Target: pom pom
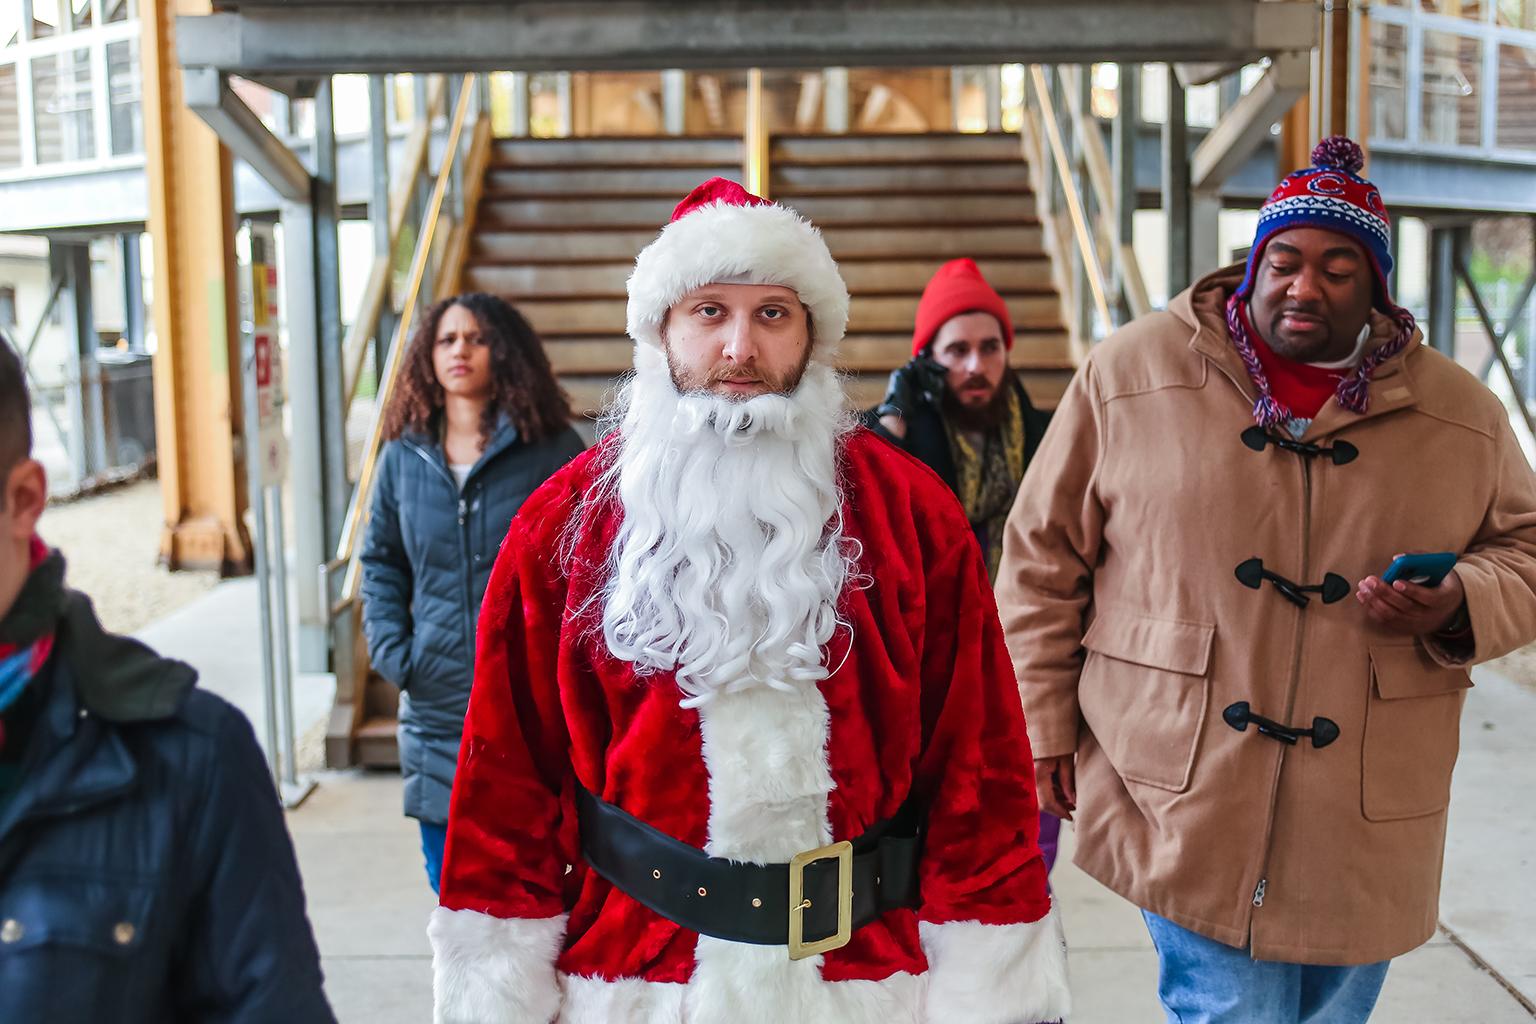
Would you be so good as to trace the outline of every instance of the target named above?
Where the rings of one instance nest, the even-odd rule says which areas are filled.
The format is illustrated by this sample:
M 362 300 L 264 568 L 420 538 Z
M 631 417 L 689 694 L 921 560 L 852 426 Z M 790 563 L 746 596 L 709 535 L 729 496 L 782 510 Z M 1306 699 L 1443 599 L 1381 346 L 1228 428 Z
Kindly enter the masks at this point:
M 1363 169 L 1365 161 L 1361 147 L 1347 136 L 1335 135 L 1323 140 L 1314 148 L 1311 157 L 1315 167 L 1338 169 L 1357 175 Z

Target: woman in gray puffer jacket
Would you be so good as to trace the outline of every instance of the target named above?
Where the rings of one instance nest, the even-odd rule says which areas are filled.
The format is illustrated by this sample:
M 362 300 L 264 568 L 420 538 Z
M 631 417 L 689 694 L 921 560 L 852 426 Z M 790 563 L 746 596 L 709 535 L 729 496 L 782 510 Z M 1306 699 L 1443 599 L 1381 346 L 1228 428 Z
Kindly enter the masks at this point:
M 446 299 L 427 310 L 409 344 L 397 390 L 385 414 L 385 437 L 362 557 L 363 624 L 373 668 L 402 689 L 398 734 L 406 814 L 420 823 L 427 874 L 434 891 L 438 888 L 452 782 L 473 678 L 476 620 L 495 556 L 520 505 L 540 484 L 585 447 L 570 423 L 571 411 L 536 333 L 513 307 L 497 297 L 475 293 Z

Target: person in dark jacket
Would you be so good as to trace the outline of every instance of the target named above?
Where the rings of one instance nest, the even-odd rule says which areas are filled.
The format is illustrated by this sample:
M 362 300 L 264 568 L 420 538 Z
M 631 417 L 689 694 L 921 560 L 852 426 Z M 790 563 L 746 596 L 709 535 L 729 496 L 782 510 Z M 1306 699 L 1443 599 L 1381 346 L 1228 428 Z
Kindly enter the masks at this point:
M 29 408 L 19 359 L 0 336 L 0 1022 L 159 1024 L 169 1021 L 232 1024 L 326 1024 L 335 1020 L 324 997 L 318 951 L 305 913 L 302 885 L 276 791 L 248 721 L 228 703 L 195 687 L 195 672 L 132 640 L 104 632 L 87 597 L 65 586 L 63 559 L 37 536 L 36 525 L 48 497 L 44 468 L 30 457 Z
M 386 412 L 385 437 L 362 559 L 363 624 L 373 668 L 402 689 L 398 734 L 406 814 L 419 821 L 427 875 L 435 892 L 438 888 L 452 783 L 473 676 L 476 619 L 495 556 L 520 505 L 542 482 L 586 447 L 570 424 L 571 410 L 535 331 L 511 305 L 492 295 L 470 293 L 444 300 L 426 311 L 407 349 L 399 388 Z
M 1043 435 L 1049 416 L 1037 410 L 1007 360 L 1015 339 L 1007 305 L 971 259 L 955 259 L 943 265 L 926 286 L 917 311 L 911 360 L 892 374 L 884 402 L 863 414 L 864 424 L 931 467 L 959 497 L 981 545 L 990 580 L 995 580 L 1002 549 L 1002 528 L 1025 471 Z
M 1002 552 L 1004 526 L 1024 474 L 1045 431 L 1050 416 L 1035 409 L 1023 385 L 1007 361 L 1015 337 L 1006 304 L 971 259 L 955 259 L 943 265 L 930 280 L 919 303 L 913 338 L 913 359 L 892 373 L 884 402 L 863 415 L 864 424 L 927 464 L 956 492 L 981 546 L 990 580 L 995 583 Z M 1060 819 L 1042 813 L 1039 841 L 1049 869 L 1055 861 Z

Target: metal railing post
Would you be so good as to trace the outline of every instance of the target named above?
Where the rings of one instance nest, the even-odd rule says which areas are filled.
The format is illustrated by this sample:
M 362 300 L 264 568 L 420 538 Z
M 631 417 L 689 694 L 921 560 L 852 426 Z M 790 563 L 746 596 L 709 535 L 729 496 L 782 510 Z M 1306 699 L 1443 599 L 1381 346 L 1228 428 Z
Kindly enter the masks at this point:
M 1166 70 L 1168 103 L 1162 136 L 1162 206 L 1167 219 L 1167 301 L 1190 286 L 1192 273 L 1192 220 L 1191 187 L 1185 92 L 1171 64 Z

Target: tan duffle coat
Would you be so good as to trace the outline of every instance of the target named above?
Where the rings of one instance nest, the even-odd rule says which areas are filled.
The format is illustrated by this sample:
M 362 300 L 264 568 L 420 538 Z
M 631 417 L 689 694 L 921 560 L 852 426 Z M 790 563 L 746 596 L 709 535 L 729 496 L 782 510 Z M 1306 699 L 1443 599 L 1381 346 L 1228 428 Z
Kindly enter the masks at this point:
M 1254 388 L 1228 338 L 1222 309 L 1242 270 L 1229 267 L 1175 298 L 1169 310 L 1142 317 L 1096 347 L 1074 379 L 1023 482 L 1007 532 L 997 592 L 1036 757 L 1077 753 L 1077 864 L 1147 911 L 1266 960 L 1345 965 L 1388 959 L 1423 944 L 1435 931 L 1450 783 L 1470 665 L 1536 639 L 1536 480 L 1498 400 L 1477 379 L 1417 339 L 1373 375 L 1367 412 L 1352 414 L 1330 399 L 1302 440 L 1326 447 L 1344 440 L 1360 453 L 1345 464 L 1239 440 L 1253 422 Z M 1384 568 L 1401 551 L 1455 551 L 1476 640 L 1471 652 L 1385 631 L 1368 619 L 1353 595 L 1354 583 Z M 1334 573 L 1351 584 L 1343 599 L 1297 607 L 1266 581 L 1255 590 L 1237 579 L 1236 567 L 1251 559 L 1295 583 L 1312 586 Z M 1338 740 L 1318 749 L 1304 737 L 1295 746 L 1224 721 L 1223 711 L 1238 701 L 1271 720 L 1303 729 L 1322 716 L 1338 724 Z M 1377 315 L 1371 345 L 1387 341 L 1393 325 Z

